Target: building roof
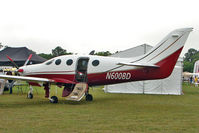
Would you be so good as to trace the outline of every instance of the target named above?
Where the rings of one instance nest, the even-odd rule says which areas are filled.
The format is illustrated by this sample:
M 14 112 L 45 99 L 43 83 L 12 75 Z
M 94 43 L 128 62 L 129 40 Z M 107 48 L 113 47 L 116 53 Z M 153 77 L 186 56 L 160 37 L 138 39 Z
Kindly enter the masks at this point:
M 1 51 L 0 52 L 0 63 L 1 63 L 0 65 L 2 65 L 2 63 L 6 63 L 6 65 L 9 61 L 10 62 L 8 58 L 5 56 L 7 55 L 13 59 L 16 63 L 18 62 L 22 62 L 26 63 L 25 62 L 29 56 L 31 54 L 32 54 L 32 58 L 31 58 L 30 62 L 33 62 L 33 64 L 40 63 L 44 62 L 45 61 L 47 60 L 43 58 L 37 55 L 37 54 L 25 47 L 7 47 Z

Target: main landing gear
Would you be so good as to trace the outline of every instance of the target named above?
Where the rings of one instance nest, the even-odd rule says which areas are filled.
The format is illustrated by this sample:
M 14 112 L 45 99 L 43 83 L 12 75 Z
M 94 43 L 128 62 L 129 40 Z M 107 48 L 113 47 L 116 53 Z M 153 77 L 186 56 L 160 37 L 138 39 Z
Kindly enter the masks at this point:
M 57 96 L 52 96 L 50 99 L 50 103 L 58 103 L 58 99 Z
M 58 97 L 56 96 L 51 96 L 50 98 L 50 85 L 51 84 L 48 83 L 44 84 L 45 96 L 45 97 L 49 99 L 50 103 L 58 103 Z
M 87 94 L 85 98 L 87 102 L 88 101 L 93 101 L 93 96 L 91 94 Z
M 85 96 L 85 100 L 88 101 L 93 101 L 93 97 L 90 93 L 89 95 L 89 89 L 87 85 L 88 84 L 78 83 L 80 84 L 76 84 L 75 88 L 69 93 L 73 95 L 70 97 L 69 97 L 70 95 L 68 96 L 69 98 L 66 100 L 79 101 L 83 98 L 84 94 Z M 58 97 L 56 96 L 51 96 L 50 98 L 50 86 L 47 82 L 45 85 L 44 83 L 45 97 L 49 99 L 50 103 L 58 103 Z M 32 99 L 33 97 L 33 90 L 32 86 L 30 86 L 30 90 L 27 95 L 28 100 L 29 99 Z M 72 99 L 69 99 L 70 98 Z
M 86 98 L 85 96 L 86 101 L 93 101 L 93 97 L 90 93 L 89 95 L 89 87 L 87 91 L 85 94 Z

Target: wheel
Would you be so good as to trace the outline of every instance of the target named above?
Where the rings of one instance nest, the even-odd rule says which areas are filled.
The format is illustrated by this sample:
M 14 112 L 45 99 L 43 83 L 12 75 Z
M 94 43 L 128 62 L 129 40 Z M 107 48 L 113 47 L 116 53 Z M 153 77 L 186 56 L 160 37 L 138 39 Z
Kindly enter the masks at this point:
M 50 100 L 50 103 L 58 103 L 58 99 L 57 96 L 52 96 Z
M 91 94 L 87 94 L 86 97 L 86 101 L 93 101 L 93 96 Z
M 32 93 L 28 93 L 27 96 L 28 99 L 33 99 L 33 94 Z

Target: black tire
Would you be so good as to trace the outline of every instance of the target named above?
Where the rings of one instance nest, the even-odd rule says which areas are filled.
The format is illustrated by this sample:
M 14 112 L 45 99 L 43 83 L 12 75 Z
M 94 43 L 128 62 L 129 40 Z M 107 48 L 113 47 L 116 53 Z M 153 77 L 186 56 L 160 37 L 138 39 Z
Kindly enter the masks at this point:
M 93 96 L 91 94 L 87 94 L 86 97 L 86 101 L 93 101 Z
M 50 100 L 50 103 L 58 103 L 58 99 L 57 96 L 52 96 Z
M 32 93 L 28 93 L 27 96 L 28 99 L 33 99 L 33 94 Z

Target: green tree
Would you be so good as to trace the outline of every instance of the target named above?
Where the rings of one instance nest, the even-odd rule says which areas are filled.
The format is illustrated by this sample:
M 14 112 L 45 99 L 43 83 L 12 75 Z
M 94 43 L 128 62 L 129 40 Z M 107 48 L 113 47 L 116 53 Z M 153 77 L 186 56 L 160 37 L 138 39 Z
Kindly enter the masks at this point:
M 195 50 L 197 49 L 190 48 L 186 54 L 185 52 L 184 65 L 183 71 L 193 72 L 194 65 L 197 60 L 199 60 L 199 51 Z
M 191 62 L 193 61 L 193 57 L 197 52 L 198 54 L 198 51 L 192 48 L 190 48 L 186 54 L 185 52 L 185 59 L 183 60 Z
M 51 54 L 39 53 L 41 54 L 37 54 L 40 56 L 48 60 L 49 59 L 53 58 L 53 55 Z
M 109 56 L 113 54 L 108 51 L 101 51 L 103 52 L 99 52 L 95 53 L 95 55 L 102 56 Z
M 184 66 L 183 71 L 186 72 L 191 72 L 192 73 L 193 72 L 194 64 L 193 62 L 185 61 L 184 62 Z
M 65 49 L 64 49 L 59 46 L 58 46 L 54 49 L 52 49 L 52 53 L 50 54 L 41 53 L 39 54 L 38 55 L 46 59 L 51 59 L 51 58 L 63 55 L 69 55 L 74 53 L 69 52 L 68 54 Z
M 59 46 L 58 46 L 54 49 L 52 49 L 52 55 L 55 57 L 62 55 L 66 55 L 67 54 L 66 50 Z

